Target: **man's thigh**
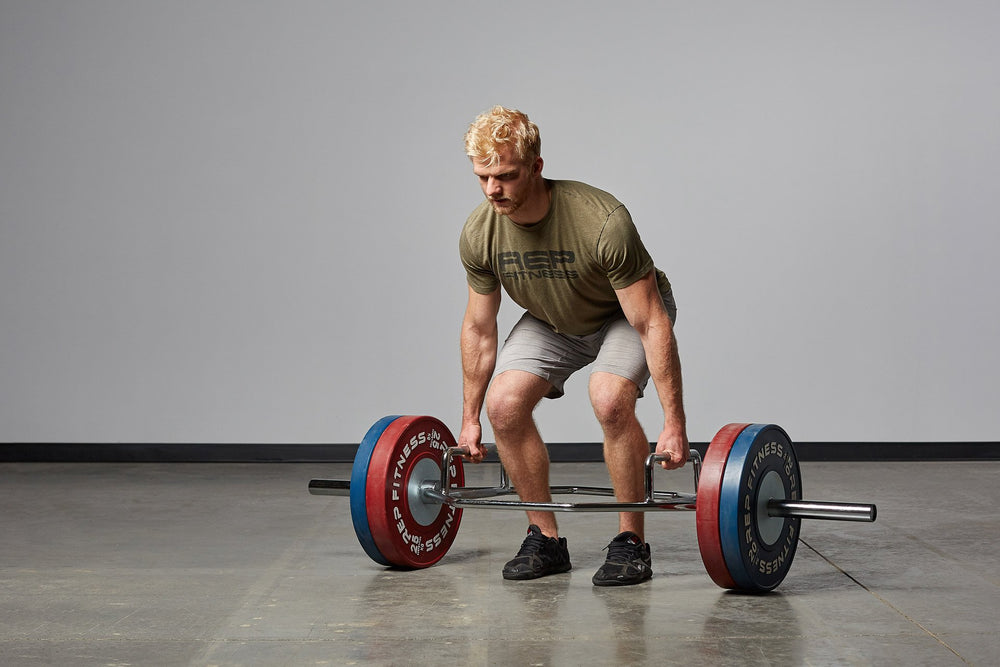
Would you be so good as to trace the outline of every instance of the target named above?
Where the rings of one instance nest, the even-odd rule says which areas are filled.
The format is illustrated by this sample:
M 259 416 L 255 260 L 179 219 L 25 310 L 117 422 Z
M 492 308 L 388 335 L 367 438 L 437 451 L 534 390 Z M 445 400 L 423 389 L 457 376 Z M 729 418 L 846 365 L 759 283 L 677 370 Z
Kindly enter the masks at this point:
M 563 395 L 565 381 L 575 372 L 592 362 L 597 355 L 600 345 L 600 336 L 568 336 L 554 331 L 547 325 L 526 312 L 515 325 L 499 353 L 495 372 L 496 376 L 510 370 L 524 371 L 542 378 L 551 385 L 551 390 L 545 396 L 549 398 L 557 398 Z
M 603 341 L 593 366 L 591 373 L 608 373 L 631 381 L 637 389 L 638 397 L 642 395 L 650 376 L 643 345 L 639 333 L 622 317 L 610 323 L 607 327 Z
M 650 377 L 644 347 L 640 336 L 623 316 L 610 322 L 605 326 L 603 339 L 591 373 L 609 373 L 629 380 L 635 384 L 638 390 L 638 397 L 641 397 Z M 671 291 L 661 295 L 668 315 L 672 323 L 676 321 L 676 306 Z

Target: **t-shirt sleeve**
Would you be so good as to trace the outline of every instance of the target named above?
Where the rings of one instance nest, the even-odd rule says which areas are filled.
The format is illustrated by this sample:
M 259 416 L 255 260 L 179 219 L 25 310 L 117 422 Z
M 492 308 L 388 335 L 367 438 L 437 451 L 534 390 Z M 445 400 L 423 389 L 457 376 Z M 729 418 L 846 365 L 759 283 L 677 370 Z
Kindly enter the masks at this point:
M 654 267 L 653 261 L 643 244 L 629 213 L 624 206 L 619 206 L 610 215 L 601 234 L 598 244 L 598 257 L 607 274 L 612 287 L 617 290 L 625 288 L 647 275 Z
M 459 251 L 461 260 L 466 272 L 468 285 L 478 294 L 490 294 L 498 288 L 500 283 L 493 270 L 490 260 L 488 248 L 482 243 L 476 243 L 474 239 L 475 235 L 467 224 L 462 231 L 459 242 Z

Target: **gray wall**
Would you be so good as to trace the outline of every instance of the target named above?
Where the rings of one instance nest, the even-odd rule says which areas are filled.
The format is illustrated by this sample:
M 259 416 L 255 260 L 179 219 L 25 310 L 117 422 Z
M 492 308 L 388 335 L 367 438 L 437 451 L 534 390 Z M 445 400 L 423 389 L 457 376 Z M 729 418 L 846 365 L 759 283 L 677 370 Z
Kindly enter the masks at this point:
M 495 102 L 522 108 L 541 126 L 547 176 L 583 180 L 613 192 L 629 206 L 648 247 L 675 284 L 691 439 L 708 440 L 725 421 L 781 422 L 796 440 L 997 441 L 1000 316 L 997 308 L 1000 177 L 1000 5 L 980 2 L 625 2 L 439 3 L 1 1 L 0 6 L 0 442 L 352 442 L 384 413 L 431 413 L 459 427 L 461 390 L 457 335 L 466 292 L 457 253 L 458 229 L 481 197 L 462 149 L 461 136 L 474 115 Z M 551 441 L 598 441 L 581 377 L 570 382 L 569 395 L 537 412 L 544 435 Z M 660 418 L 656 398 L 645 398 L 639 410 L 652 432 Z M 508 303 L 502 313 L 504 327 L 518 314 Z

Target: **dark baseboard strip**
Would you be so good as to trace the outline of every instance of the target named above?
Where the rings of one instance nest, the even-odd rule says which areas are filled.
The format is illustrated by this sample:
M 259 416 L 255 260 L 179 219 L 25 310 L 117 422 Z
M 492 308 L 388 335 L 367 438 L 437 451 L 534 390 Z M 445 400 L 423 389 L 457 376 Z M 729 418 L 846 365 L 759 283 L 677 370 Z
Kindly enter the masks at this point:
M 233 462 L 306 463 L 352 463 L 357 448 L 355 444 L 210 444 L 92 443 L 0 443 L 0 462 L 190 462 L 194 463 Z M 855 443 L 803 442 L 794 444 L 800 461 L 929 461 L 1000 460 L 1000 442 L 892 443 Z M 601 443 L 553 443 L 549 445 L 552 462 L 599 462 L 603 460 Z M 692 443 L 693 447 L 704 455 L 708 443 Z

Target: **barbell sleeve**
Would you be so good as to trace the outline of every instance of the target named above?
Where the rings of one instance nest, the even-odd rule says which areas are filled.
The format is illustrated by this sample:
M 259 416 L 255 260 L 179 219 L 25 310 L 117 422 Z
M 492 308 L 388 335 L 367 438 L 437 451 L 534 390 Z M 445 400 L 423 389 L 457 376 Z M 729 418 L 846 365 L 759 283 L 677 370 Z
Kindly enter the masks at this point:
M 315 495 L 350 496 L 350 480 L 311 479 L 309 483 L 309 490 L 310 494 Z
M 876 505 L 864 504 L 770 499 L 767 504 L 767 515 L 773 517 L 779 517 L 866 522 L 875 522 L 877 513 Z

